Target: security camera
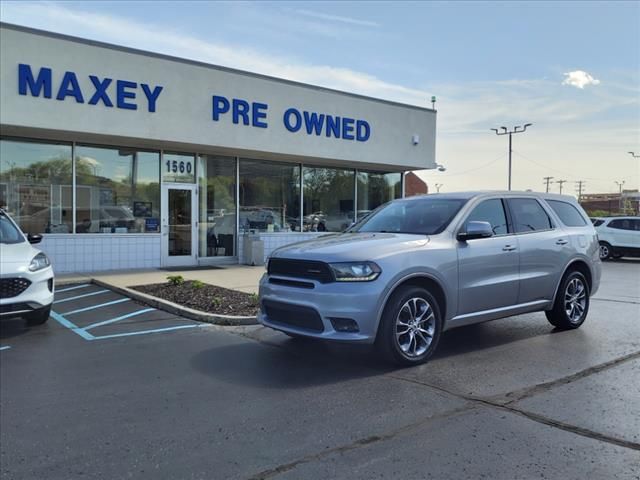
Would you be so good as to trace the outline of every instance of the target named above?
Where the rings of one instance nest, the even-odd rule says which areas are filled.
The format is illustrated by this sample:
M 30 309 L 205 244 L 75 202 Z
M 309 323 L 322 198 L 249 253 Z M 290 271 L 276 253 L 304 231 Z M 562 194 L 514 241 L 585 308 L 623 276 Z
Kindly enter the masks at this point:
M 412 137 L 412 141 L 413 145 L 418 145 L 419 143 L 419 135 L 415 134 Z

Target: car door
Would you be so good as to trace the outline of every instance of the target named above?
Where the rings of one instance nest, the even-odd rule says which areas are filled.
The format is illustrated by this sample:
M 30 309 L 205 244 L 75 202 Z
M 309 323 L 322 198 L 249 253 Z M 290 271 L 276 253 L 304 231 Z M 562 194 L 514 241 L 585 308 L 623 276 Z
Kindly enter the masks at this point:
M 462 315 L 509 306 L 516 303 L 518 295 L 519 260 L 518 253 L 518 239 L 513 235 L 509 235 L 507 218 L 503 200 L 498 198 L 484 200 L 473 208 L 462 224 L 464 229 L 469 221 L 485 221 L 491 223 L 494 233 L 493 237 L 468 240 L 457 244 L 459 268 L 459 306 L 458 315 Z
M 515 233 L 518 239 L 520 284 L 518 299 L 519 304 L 553 299 L 560 277 L 568 260 L 571 256 L 573 248 L 568 233 L 559 225 L 555 225 L 550 216 L 539 200 L 533 197 L 524 198 L 508 198 L 507 203 Z
M 633 248 L 634 232 L 635 226 L 632 219 L 624 218 L 620 218 L 609 221 L 608 225 L 608 232 L 611 239 L 611 245 L 615 247 L 620 247 Z

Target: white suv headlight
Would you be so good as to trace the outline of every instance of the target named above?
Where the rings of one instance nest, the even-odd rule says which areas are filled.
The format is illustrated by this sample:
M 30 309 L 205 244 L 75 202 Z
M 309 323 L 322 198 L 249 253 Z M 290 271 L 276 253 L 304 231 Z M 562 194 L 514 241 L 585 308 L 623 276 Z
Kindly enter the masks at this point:
M 345 263 L 335 263 L 329 264 L 333 272 L 336 281 L 340 281 L 344 282 L 349 281 L 373 281 L 378 277 L 381 272 L 380 266 L 372 262 L 347 262 Z
M 44 253 L 40 252 L 33 258 L 29 266 L 29 270 L 33 272 L 41 270 L 50 266 L 51 264 L 49 259 Z

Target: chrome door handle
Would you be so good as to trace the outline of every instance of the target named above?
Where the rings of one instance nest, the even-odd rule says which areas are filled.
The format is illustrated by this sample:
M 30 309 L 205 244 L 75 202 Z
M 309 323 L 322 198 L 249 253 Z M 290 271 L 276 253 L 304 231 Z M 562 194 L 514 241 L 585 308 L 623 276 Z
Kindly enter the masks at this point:
M 516 250 L 516 246 L 512 245 L 505 245 L 502 250 L 505 251 L 512 251 Z
M 558 239 L 556 242 L 557 245 L 564 245 L 568 244 L 568 240 L 564 239 Z

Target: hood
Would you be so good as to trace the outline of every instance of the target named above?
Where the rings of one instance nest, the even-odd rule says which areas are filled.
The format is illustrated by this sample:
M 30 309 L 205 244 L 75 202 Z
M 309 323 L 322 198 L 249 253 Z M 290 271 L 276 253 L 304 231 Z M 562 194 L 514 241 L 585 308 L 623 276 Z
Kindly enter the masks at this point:
M 275 250 L 270 256 L 274 258 L 285 258 L 326 261 L 330 262 L 374 260 L 399 251 L 415 247 L 423 246 L 429 242 L 429 238 L 423 235 L 384 233 L 346 233 L 322 236 L 317 239 L 290 244 Z
M 0 274 L 5 275 L 23 272 L 27 272 L 31 261 L 40 251 L 31 246 L 31 244 L 25 241 L 20 243 L 12 244 L 8 244 L 0 243 Z

